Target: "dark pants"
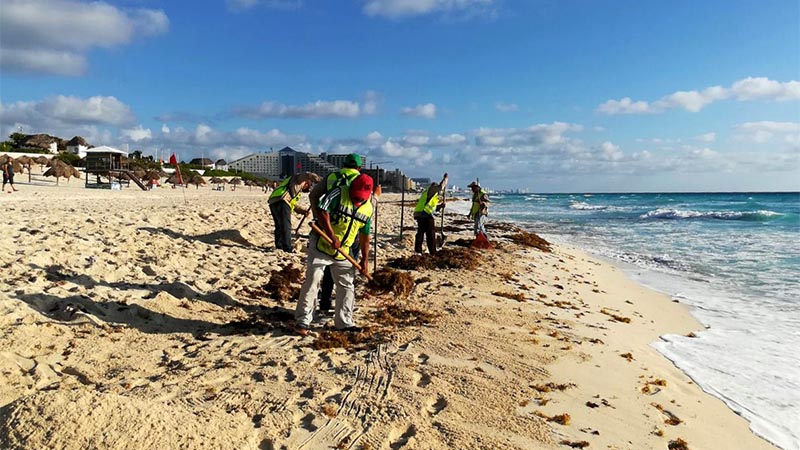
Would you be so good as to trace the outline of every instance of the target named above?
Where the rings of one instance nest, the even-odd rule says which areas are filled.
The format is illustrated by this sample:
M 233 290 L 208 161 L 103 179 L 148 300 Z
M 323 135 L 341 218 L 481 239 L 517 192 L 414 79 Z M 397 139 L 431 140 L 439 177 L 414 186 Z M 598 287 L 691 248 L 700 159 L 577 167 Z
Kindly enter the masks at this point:
M 289 204 L 283 201 L 279 201 L 269 205 L 270 209 L 275 225 L 275 248 L 289 252 L 293 251 L 292 242 L 291 215 Z
M 332 310 L 332 297 L 334 286 L 334 282 L 330 267 L 326 267 L 323 274 L 323 278 L 321 283 L 319 307 L 321 311 L 328 311 Z M 359 240 L 357 238 L 350 250 L 350 254 L 353 259 L 358 260 L 360 253 Z
M 430 254 L 436 254 L 435 229 L 435 219 L 431 216 L 416 217 L 417 225 L 418 223 L 415 239 L 415 252 L 422 253 L 422 249 L 423 237 L 427 242 L 427 247 Z

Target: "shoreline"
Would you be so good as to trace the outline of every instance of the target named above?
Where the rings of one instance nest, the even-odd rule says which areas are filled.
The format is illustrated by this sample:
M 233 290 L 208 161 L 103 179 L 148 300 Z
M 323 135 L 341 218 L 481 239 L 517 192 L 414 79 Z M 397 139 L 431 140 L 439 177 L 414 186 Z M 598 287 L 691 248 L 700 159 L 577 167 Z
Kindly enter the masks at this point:
M 105 448 L 125 448 L 137 427 L 161 439 L 162 447 L 287 448 L 450 448 L 480 444 L 489 448 L 565 448 L 585 441 L 593 448 L 666 448 L 670 441 L 685 440 L 690 448 L 775 448 L 750 432 L 746 421 L 694 383 L 650 344 L 666 332 L 684 334 L 702 327 L 682 305 L 627 278 L 622 271 L 575 248 L 558 245 L 550 255 L 497 239 L 503 248 L 483 254 L 484 263 L 475 270 L 409 271 L 418 280 L 406 303 L 440 314 L 433 325 L 397 327 L 388 341 L 367 352 L 313 350 L 313 340 L 284 333 L 277 318 L 264 326 L 232 331 L 229 324 L 255 317 L 276 317 L 295 303 L 275 301 L 257 290 L 286 262 L 301 268 L 304 254 L 283 254 L 267 251 L 273 241 L 265 194 L 241 189 L 234 193 L 189 189 L 184 192 L 84 193 L 82 188 L 60 189 L 20 185 L 31 192 L 0 202 L 16 221 L 2 225 L 2 259 L 8 296 L 0 303 L 4 333 L 0 348 L 0 426 L 31 446 L 59 443 L 65 448 L 83 448 L 99 426 L 108 431 Z M 381 210 L 379 267 L 395 256 L 411 255 L 413 231 L 395 239 L 400 224 L 399 195 L 385 193 Z M 358 290 L 356 320 L 369 326 L 372 313 L 384 307 L 387 297 Z M 191 421 L 200 416 L 216 430 L 213 436 L 198 427 L 179 428 L 165 416 Z M 64 309 L 50 308 L 72 302 L 86 309 L 77 317 L 54 317 Z M 500 297 L 497 293 L 522 293 L 524 301 Z M 469 238 L 471 231 L 448 234 L 448 239 Z M 74 414 L 92 417 L 75 428 Z M 36 426 L 53 429 L 53 435 L 37 432 Z M 560 414 L 570 414 L 564 425 L 557 423 Z M 133 418 L 113 412 L 138 411 Z
M 727 408 L 745 420 L 752 433 L 777 448 L 787 449 L 792 448 L 792 436 L 787 434 L 787 429 L 779 424 L 766 421 L 763 417 L 751 412 L 747 406 L 728 396 L 725 391 L 714 387 L 713 381 L 700 379 L 703 374 L 693 373 L 698 369 L 691 366 L 690 361 L 683 359 L 668 348 L 677 340 L 684 339 L 684 335 L 667 332 L 650 344 L 661 356 L 669 361 L 702 389 L 707 394 L 723 402 Z M 690 317 L 698 324 L 697 333 L 712 332 L 718 330 L 711 321 L 702 317 L 696 303 L 696 292 L 689 296 L 670 283 L 669 279 L 678 279 L 684 282 L 693 283 L 698 280 L 686 279 L 687 274 L 660 272 L 652 268 L 644 267 L 606 255 L 591 249 L 585 249 L 567 239 L 560 239 L 564 236 L 557 236 L 558 245 L 570 247 L 585 253 L 591 257 L 615 267 L 634 283 L 666 297 L 673 302 L 683 305 Z

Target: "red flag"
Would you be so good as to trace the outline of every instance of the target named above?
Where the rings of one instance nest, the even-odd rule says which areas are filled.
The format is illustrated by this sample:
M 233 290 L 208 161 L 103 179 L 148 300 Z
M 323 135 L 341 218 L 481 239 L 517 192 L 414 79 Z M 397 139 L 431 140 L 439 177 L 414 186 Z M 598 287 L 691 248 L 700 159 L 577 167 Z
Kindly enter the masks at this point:
M 173 153 L 170 157 L 169 163 L 170 165 L 174 165 L 176 168 L 176 172 L 178 176 L 178 184 L 183 185 L 182 175 L 181 174 L 177 159 L 175 154 Z

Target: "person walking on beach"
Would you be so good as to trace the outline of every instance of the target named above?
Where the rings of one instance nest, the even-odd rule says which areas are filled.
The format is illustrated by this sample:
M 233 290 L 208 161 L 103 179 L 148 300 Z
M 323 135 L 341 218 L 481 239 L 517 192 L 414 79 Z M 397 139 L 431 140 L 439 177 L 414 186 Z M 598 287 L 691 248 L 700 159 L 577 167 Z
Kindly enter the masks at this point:
M 296 330 L 299 335 L 307 335 L 312 320 L 320 284 L 325 268 L 330 266 L 336 287 L 336 301 L 334 317 L 334 325 L 337 330 L 355 332 L 361 331 L 361 327 L 356 327 L 353 319 L 355 299 L 354 281 L 355 269 L 347 259 L 336 250 L 349 253 L 352 245 L 359 240 L 361 274 L 369 276 L 368 260 L 373 208 L 371 198 L 373 186 L 373 179 L 365 174 L 359 174 L 351 183 L 349 187 L 342 186 L 336 187 L 327 193 L 319 202 L 319 227 L 330 240 L 331 244 L 314 231 L 310 234 L 309 240 L 306 273 L 295 312 Z
M 277 186 L 270 196 L 268 201 L 275 228 L 275 246 L 276 250 L 282 250 L 288 252 L 293 253 L 291 221 L 291 213 L 294 212 L 304 215 L 308 215 L 310 211 L 307 209 L 297 205 L 302 192 L 309 192 L 313 184 L 317 183 L 322 179 L 317 175 L 310 172 L 305 172 L 288 177 Z
M 474 220 L 474 233 L 476 236 L 480 234 L 486 235 L 485 223 L 488 212 L 489 199 L 488 195 L 476 181 L 469 184 L 469 186 L 473 193 L 472 200 L 472 204 L 469 215 L 469 218 Z
M 11 193 L 17 190 L 14 185 L 14 170 L 11 156 L 6 158 L 2 164 L 3 176 L 3 185 L 2 189 L 5 191 L 6 184 L 10 184 L 12 190 L 7 193 Z
M 447 173 L 445 173 L 440 183 L 433 182 L 422 194 L 416 205 L 414 212 L 414 218 L 417 222 L 417 231 L 415 237 L 415 242 L 414 251 L 417 253 L 423 253 L 423 239 L 427 240 L 426 241 L 429 254 L 434 255 L 436 252 L 435 225 L 434 212 L 440 211 L 444 206 L 444 204 L 439 204 L 439 193 L 446 188 L 448 177 Z
M 309 194 L 309 198 L 314 220 L 320 223 L 319 213 L 321 210 L 319 207 L 319 200 L 329 191 L 339 186 L 349 187 L 351 183 L 359 174 L 363 161 L 360 155 L 353 153 L 345 158 L 344 168 L 329 174 L 325 183 L 320 183 L 316 184 Z M 319 307 L 320 312 L 324 314 L 330 314 L 332 310 L 333 278 L 330 266 L 325 267 L 321 285 Z M 354 242 L 353 246 L 350 251 L 354 259 L 358 259 L 359 249 L 358 242 Z

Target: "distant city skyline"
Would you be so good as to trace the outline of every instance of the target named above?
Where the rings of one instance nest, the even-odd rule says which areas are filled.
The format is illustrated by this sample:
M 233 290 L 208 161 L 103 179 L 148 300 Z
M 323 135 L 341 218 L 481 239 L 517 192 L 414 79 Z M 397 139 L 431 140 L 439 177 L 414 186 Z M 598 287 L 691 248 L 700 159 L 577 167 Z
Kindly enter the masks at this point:
M 198 157 L 231 160 L 288 146 L 307 153 L 359 153 L 389 169 L 398 168 L 410 176 L 437 179 L 447 171 L 453 184 L 464 186 L 475 178 L 494 190 L 524 189 L 531 192 L 800 191 L 800 6 L 796 1 L 780 0 L 761 4 L 743 0 L 644 2 L 630 0 L 585 2 L 501 0 L 358 0 L 335 2 L 319 0 L 223 0 L 193 3 L 174 2 L 47 0 L 4 0 L 0 9 L 0 131 L 5 139 L 12 132 L 52 134 L 67 139 L 80 134 L 92 144 L 142 150 L 145 155 L 176 153 L 185 161 Z

